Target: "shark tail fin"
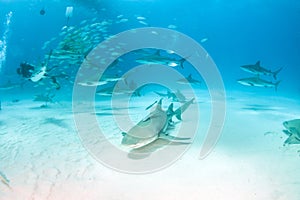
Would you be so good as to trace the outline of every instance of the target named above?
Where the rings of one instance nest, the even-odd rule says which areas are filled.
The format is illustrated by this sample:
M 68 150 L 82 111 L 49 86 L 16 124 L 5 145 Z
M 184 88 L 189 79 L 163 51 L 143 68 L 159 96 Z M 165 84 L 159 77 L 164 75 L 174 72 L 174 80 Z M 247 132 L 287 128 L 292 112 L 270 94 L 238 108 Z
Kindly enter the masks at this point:
M 178 120 L 182 120 L 182 115 L 181 117 L 182 112 L 180 108 L 178 111 L 177 109 L 175 113 L 177 113 L 175 115 Z
M 173 106 L 174 108 L 173 103 L 171 103 L 168 108 L 167 113 L 167 114 L 173 116 L 171 115 L 175 115 L 174 114 Z
M 182 120 L 181 114 L 194 102 L 194 98 L 192 98 L 192 99 L 186 102 L 179 108 L 175 110 L 174 114 L 178 120 Z
M 163 98 L 162 98 L 158 101 L 157 106 L 157 108 L 161 109 L 162 107 L 162 102 Z
M 277 74 L 282 70 L 282 66 L 281 68 L 274 72 L 273 71 L 273 76 L 276 81 L 277 78 Z
M 282 80 L 280 80 L 276 82 L 275 85 L 275 91 L 277 91 L 278 86 L 281 81 Z
M 186 58 L 183 58 L 179 60 L 180 66 L 183 70 L 184 68 L 184 66 L 183 65 L 186 60 Z

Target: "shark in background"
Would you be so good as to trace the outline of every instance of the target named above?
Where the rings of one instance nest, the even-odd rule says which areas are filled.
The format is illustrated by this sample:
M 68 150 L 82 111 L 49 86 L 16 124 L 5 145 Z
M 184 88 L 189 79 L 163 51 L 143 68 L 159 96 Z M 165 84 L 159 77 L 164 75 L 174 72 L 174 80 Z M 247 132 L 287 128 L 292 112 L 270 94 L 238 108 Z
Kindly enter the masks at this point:
M 250 86 L 262 87 L 267 88 L 275 88 L 275 91 L 277 91 L 278 86 L 281 81 L 278 81 L 274 83 L 269 81 L 267 81 L 258 77 L 252 77 L 248 78 L 245 78 L 237 80 L 237 82 L 243 85 Z
M 174 121 L 173 123 L 172 119 L 174 115 L 178 120 L 182 120 L 181 114 L 194 102 L 194 98 L 185 103 L 180 107 L 173 112 L 173 103 L 170 104 L 167 110 L 162 110 L 162 99 L 160 99 L 156 106 L 150 113 L 150 114 L 140 121 L 127 132 L 122 133 L 123 136 L 121 144 L 130 148 L 131 148 L 131 153 L 136 152 L 146 152 L 150 153 L 168 144 L 173 145 L 186 145 L 191 143 L 189 142 L 181 142 L 183 141 L 190 140 L 190 138 L 185 138 L 172 136 L 167 133 L 167 129 L 172 128 Z
M 184 66 L 185 65 L 183 65 L 186 60 L 186 58 L 177 59 L 173 57 L 165 56 L 161 55 L 159 51 L 158 50 L 155 54 L 149 55 L 144 56 L 136 59 L 135 61 L 138 63 L 143 64 L 159 64 L 168 66 L 173 67 L 175 67 L 180 66 L 183 70 Z
M 262 75 L 273 76 L 276 81 L 277 78 L 277 74 L 283 69 L 281 68 L 273 72 L 270 70 L 266 69 L 261 66 L 260 65 L 260 61 L 257 61 L 256 64 L 244 65 L 240 67 L 242 70 L 256 75 Z
M 177 80 L 176 82 L 180 84 L 191 84 L 200 85 L 201 83 L 201 81 L 193 78 L 192 75 L 193 74 L 189 74 L 187 77 Z
M 174 102 L 186 102 L 187 100 L 185 96 L 183 95 L 181 91 L 177 89 L 177 91 L 175 92 L 173 92 L 169 90 L 168 89 L 166 93 L 164 93 L 155 91 L 153 92 L 161 97 L 165 97 L 172 100 Z

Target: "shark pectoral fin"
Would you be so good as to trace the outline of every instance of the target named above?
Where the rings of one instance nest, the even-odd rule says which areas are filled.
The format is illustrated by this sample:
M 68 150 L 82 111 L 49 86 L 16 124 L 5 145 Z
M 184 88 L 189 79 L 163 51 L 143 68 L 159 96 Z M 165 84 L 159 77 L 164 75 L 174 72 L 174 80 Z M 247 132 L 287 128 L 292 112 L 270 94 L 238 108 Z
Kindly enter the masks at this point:
M 284 132 L 287 136 L 291 136 L 293 134 L 291 132 L 287 130 L 283 130 L 283 134 Z
M 300 138 L 298 138 L 293 134 L 287 138 L 284 143 L 284 145 L 289 144 L 300 144 Z
M 189 140 L 192 138 L 186 137 L 178 137 L 170 135 L 164 135 L 162 134 L 158 137 L 162 139 L 173 140 Z
M 152 153 L 168 145 L 176 145 L 174 146 L 181 145 L 188 145 L 192 143 L 188 142 L 178 142 L 162 138 L 159 138 L 147 145 L 140 148 L 131 150 L 128 154 L 128 157 L 132 159 L 143 159 L 150 156 L 151 154 Z

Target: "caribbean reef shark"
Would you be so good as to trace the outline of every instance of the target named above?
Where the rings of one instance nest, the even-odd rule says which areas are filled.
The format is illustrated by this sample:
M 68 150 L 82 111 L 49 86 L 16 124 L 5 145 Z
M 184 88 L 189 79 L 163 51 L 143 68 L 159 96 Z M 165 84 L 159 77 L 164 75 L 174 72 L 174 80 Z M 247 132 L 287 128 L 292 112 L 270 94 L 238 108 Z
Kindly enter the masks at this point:
M 200 85 L 201 83 L 201 81 L 194 79 L 190 73 L 189 76 L 186 77 L 182 79 L 177 80 L 176 82 L 180 84 L 193 84 Z
M 174 92 L 167 90 L 167 93 L 163 93 L 154 91 L 154 93 L 155 93 L 161 97 L 167 97 L 168 99 L 172 99 L 173 102 L 179 102 L 183 103 L 187 101 L 185 96 L 180 92 L 181 91 L 177 89 L 177 90 L 178 91 Z
M 156 53 L 152 55 L 149 55 L 139 58 L 135 60 L 137 63 L 146 64 L 157 64 L 166 65 L 172 67 L 181 66 L 179 67 L 183 68 L 185 67 L 183 65 L 186 60 L 186 58 L 179 59 L 179 60 L 174 58 L 163 56 L 159 54 L 159 52 Z
M 171 142 L 175 140 L 187 140 L 191 138 L 181 138 L 172 136 L 165 134 L 168 128 L 172 123 L 172 119 L 174 115 L 179 120 L 181 120 L 181 114 L 193 103 L 194 99 L 193 98 L 174 111 L 173 110 L 173 103 L 169 106 L 167 110 L 162 110 L 162 99 L 158 102 L 156 108 L 147 116 L 130 129 L 127 133 L 123 132 L 123 138 L 121 144 L 130 148 L 135 149 L 141 148 L 154 143 L 155 142 L 161 142 L 160 138 L 161 139 L 167 140 Z
M 240 68 L 245 71 L 256 75 L 262 75 L 273 76 L 275 80 L 276 78 L 277 80 L 277 74 L 283 69 L 281 68 L 273 72 L 270 70 L 264 68 L 260 66 L 260 61 L 257 61 L 256 64 L 246 65 L 241 66 Z
M 251 77 L 249 78 L 245 78 L 237 80 L 237 82 L 243 85 L 250 86 L 262 87 L 269 88 L 275 88 L 275 91 L 277 91 L 277 88 L 279 84 L 282 81 L 278 81 L 275 83 L 268 81 L 265 80 L 258 77 Z

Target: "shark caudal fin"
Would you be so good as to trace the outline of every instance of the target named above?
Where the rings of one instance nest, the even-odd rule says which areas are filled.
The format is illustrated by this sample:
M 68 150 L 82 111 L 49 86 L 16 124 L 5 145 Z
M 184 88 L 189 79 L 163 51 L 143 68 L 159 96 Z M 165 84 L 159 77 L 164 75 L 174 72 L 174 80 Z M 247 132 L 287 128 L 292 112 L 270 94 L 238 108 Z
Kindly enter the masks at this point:
M 182 69 L 184 69 L 184 66 L 183 65 L 186 60 L 186 58 L 183 58 L 179 60 L 179 64 Z
M 277 91 L 278 86 L 281 81 L 282 80 L 278 81 L 275 83 L 275 91 Z
M 282 66 L 281 68 L 274 72 L 273 71 L 273 76 L 276 81 L 277 78 L 277 74 L 282 70 Z
M 175 110 L 174 114 L 178 120 L 182 120 L 181 114 L 193 103 L 194 99 L 193 97 L 192 99 L 183 104 L 182 106 Z
M 167 113 L 167 115 L 171 116 L 175 115 L 174 114 L 173 106 L 174 108 L 173 103 L 171 103 L 168 108 Z

